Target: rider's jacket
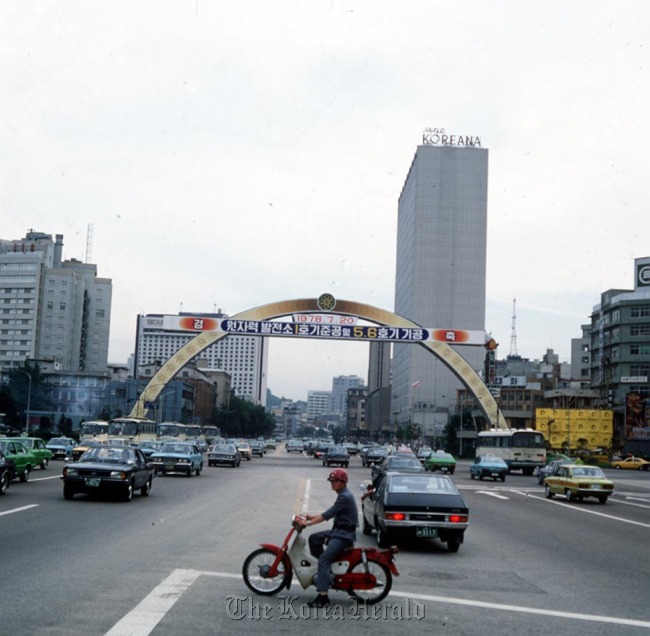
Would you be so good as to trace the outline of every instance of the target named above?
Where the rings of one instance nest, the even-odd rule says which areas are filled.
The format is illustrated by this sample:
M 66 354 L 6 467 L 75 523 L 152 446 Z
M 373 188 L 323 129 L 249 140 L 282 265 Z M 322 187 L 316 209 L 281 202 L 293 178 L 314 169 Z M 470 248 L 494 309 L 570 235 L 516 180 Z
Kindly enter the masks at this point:
M 325 520 L 334 519 L 334 523 L 330 536 L 352 541 L 356 541 L 356 535 L 355 531 L 358 524 L 358 511 L 356 501 L 350 490 L 346 487 L 339 491 L 337 498 L 331 507 L 321 514 Z

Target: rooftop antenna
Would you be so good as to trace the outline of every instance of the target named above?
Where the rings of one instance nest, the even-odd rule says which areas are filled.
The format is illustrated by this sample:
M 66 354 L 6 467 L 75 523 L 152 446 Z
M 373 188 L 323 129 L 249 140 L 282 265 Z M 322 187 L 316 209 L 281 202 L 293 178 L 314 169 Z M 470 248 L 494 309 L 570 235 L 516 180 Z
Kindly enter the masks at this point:
M 513 308 L 512 319 L 511 336 L 509 357 L 518 357 L 517 348 L 516 323 L 516 296 L 513 300 Z
M 85 263 L 90 263 L 92 258 L 92 249 L 93 237 L 94 229 L 93 224 L 89 223 L 87 227 L 86 249 L 85 256 Z

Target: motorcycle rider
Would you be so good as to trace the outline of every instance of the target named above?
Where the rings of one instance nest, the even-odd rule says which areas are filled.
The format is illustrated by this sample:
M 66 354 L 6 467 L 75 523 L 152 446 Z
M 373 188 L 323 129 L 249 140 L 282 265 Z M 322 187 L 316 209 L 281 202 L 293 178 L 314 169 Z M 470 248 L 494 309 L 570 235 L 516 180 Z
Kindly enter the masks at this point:
M 354 496 L 347 487 L 348 475 L 344 469 L 338 468 L 331 471 L 328 477 L 332 490 L 337 493 L 337 498 L 332 506 L 322 513 L 317 515 L 305 515 L 303 519 L 299 520 L 299 524 L 304 528 L 333 518 L 334 522 L 332 529 L 316 533 L 309 536 L 309 545 L 312 555 L 318 558 L 318 570 L 316 579 L 317 597 L 307 605 L 314 607 L 323 607 L 330 604 L 328 593 L 330 581 L 330 566 L 346 548 L 353 546 L 356 539 L 356 528 L 358 524 L 358 510 Z M 327 540 L 327 546 L 324 550 L 324 545 Z

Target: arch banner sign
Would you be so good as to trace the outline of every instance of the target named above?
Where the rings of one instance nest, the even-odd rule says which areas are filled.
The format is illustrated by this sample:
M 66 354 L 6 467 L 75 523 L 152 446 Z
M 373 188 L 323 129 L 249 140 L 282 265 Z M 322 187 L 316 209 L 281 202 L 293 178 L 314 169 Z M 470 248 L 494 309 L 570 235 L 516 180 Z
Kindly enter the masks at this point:
M 457 344 L 483 346 L 486 340 L 486 333 L 478 330 L 440 329 L 433 329 L 418 327 L 372 326 L 353 324 L 347 326 L 341 316 L 330 324 L 323 324 L 322 320 L 311 322 L 303 320 L 299 322 L 285 322 L 246 320 L 232 318 L 220 320 L 198 316 L 168 316 L 163 318 L 163 329 L 173 331 L 210 332 L 221 332 L 226 334 L 326 339 L 380 341 L 391 342 L 445 342 L 449 344 Z

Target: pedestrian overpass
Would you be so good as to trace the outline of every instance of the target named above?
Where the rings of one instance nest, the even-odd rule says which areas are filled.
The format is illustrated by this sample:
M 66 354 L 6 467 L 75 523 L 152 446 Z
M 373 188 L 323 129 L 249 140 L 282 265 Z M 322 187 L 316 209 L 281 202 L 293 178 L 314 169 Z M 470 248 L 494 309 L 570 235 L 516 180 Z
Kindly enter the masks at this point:
M 148 404 L 156 400 L 166 385 L 189 361 L 211 345 L 230 335 L 245 335 L 363 341 L 409 343 L 422 346 L 444 363 L 465 385 L 473 394 L 493 427 L 507 428 L 506 422 L 493 395 L 482 379 L 452 345 L 457 344 L 483 346 L 485 342 L 485 332 L 450 329 L 428 329 L 396 314 L 367 304 L 337 299 L 326 293 L 317 298 L 287 300 L 268 304 L 244 311 L 226 319 L 185 316 L 168 316 L 163 327 L 175 331 L 182 330 L 196 333 L 195 337 L 168 359 L 152 378 L 133 407 L 130 417 L 145 418 Z M 298 315 L 305 318 L 305 322 L 274 322 L 275 319 Z M 355 320 L 346 321 L 345 317 L 367 321 L 374 325 L 357 325 Z M 330 316 L 334 319 L 328 324 L 323 323 L 322 316 Z M 311 322 L 309 316 L 320 317 L 320 322 Z

